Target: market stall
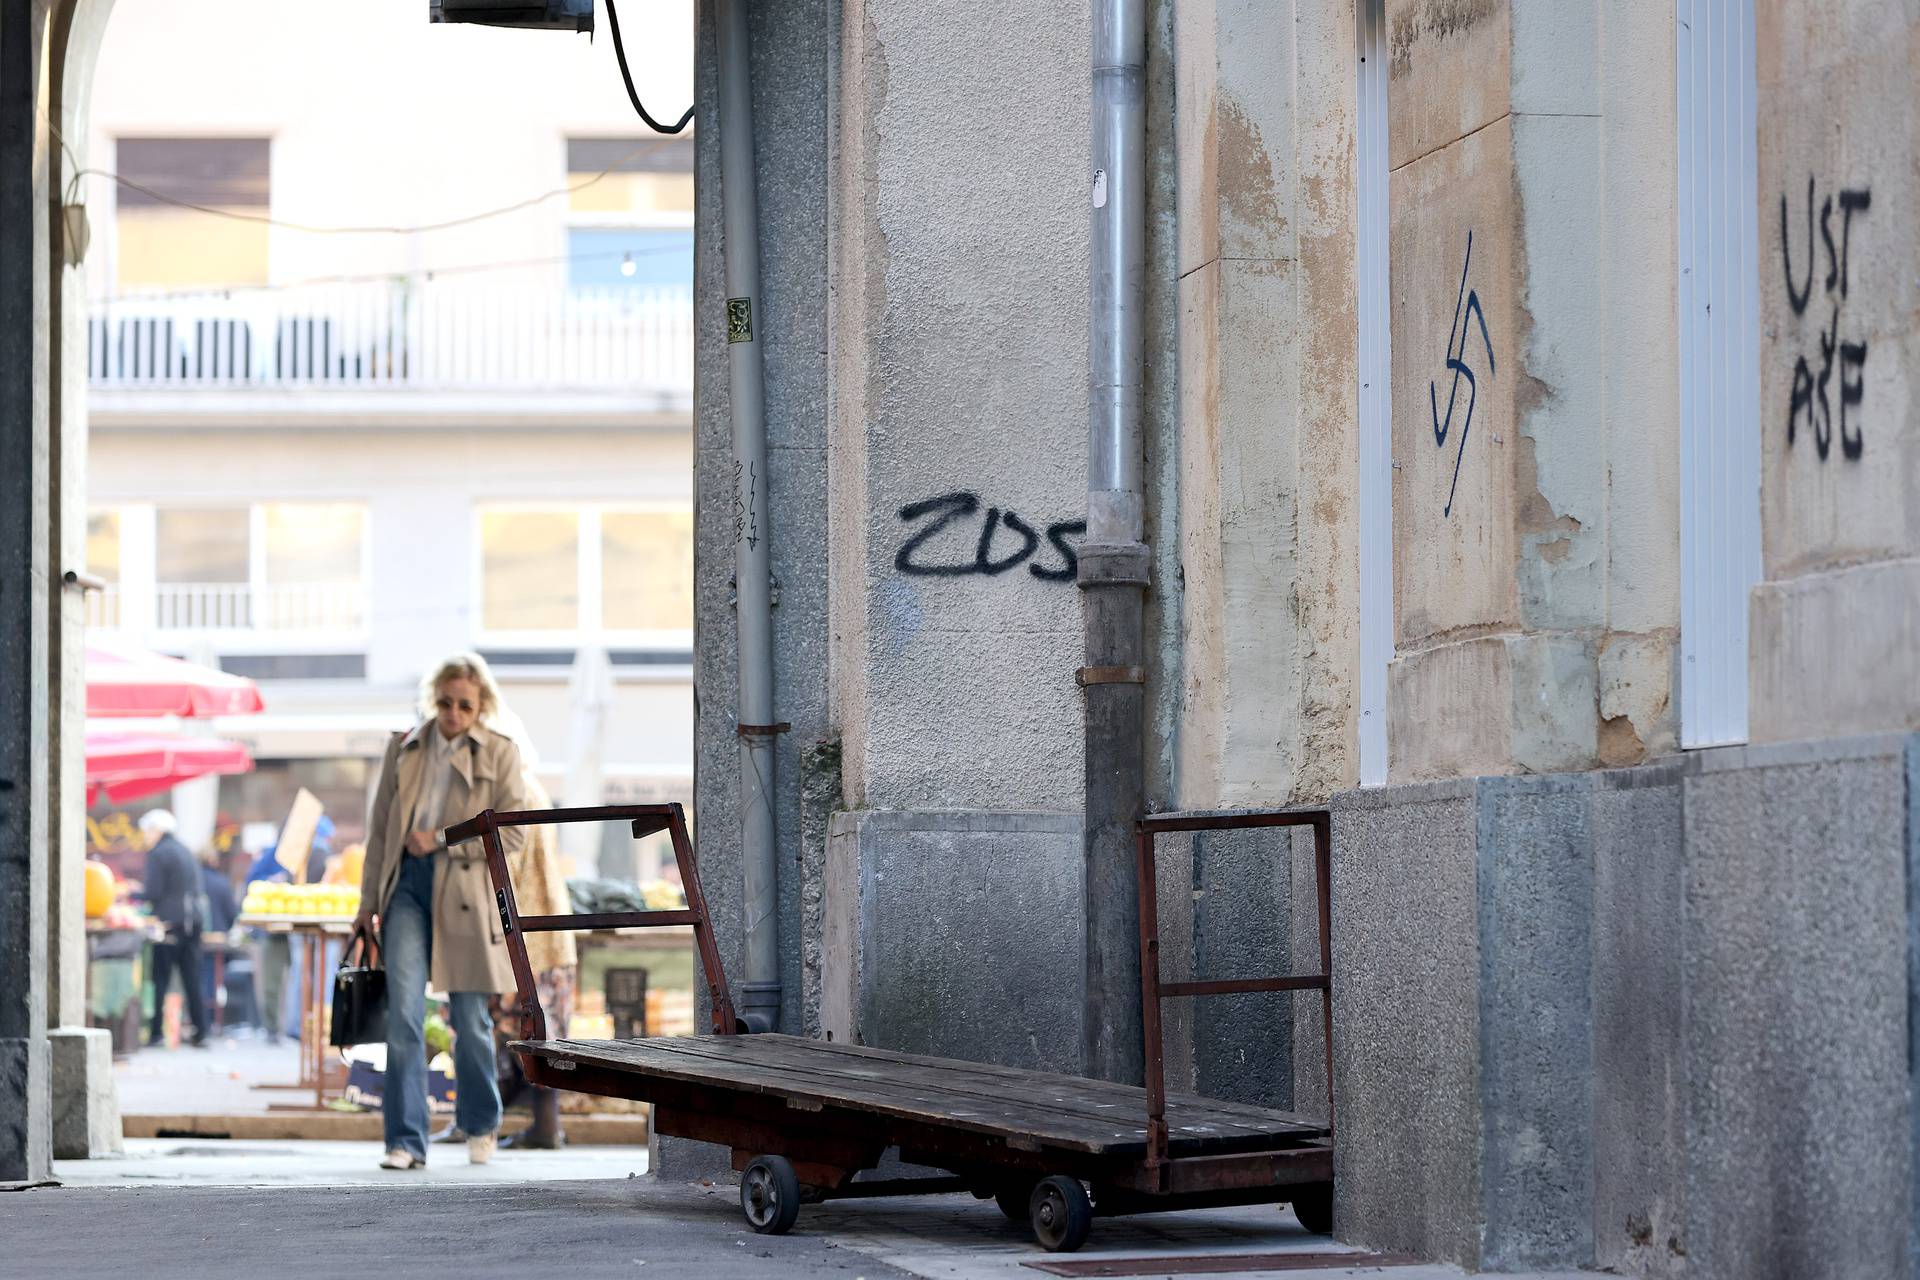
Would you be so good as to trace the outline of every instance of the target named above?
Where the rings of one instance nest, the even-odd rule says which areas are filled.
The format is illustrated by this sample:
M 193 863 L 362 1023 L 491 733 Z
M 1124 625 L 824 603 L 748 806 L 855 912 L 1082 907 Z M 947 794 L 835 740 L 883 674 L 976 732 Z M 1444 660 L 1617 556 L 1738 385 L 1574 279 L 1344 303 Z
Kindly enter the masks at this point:
M 357 886 L 331 883 L 296 884 L 260 881 L 250 886 L 237 923 L 251 931 L 267 935 L 283 935 L 304 939 L 299 1022 L 299 1077 L 291 1083 L 255 1086 L 264 1089 L 313 1089 L 312 1109 L 326 1109 L 330 1098 L 339 1098 L 346 1084 L 346 1065 L 329 1049 L 326 996 L 330 983 L 328 968 L 329 943 L 349 939 L 360 896 Z M 310 1104 L 275 1103 L 268 1110 L 306 1110 Z
M 88 718 L 202 718 L 260 713 L 265 706 L 255 683 L 245 678 L 155 653 L 114 639 L 90 638 L 87 644 L 85 675 Z
M 113 638 L 90 638 L 86 653 L 86 711 L 90 721 L 104 719 L 160 721 L 258 713 L 265 705 L 252 680 L 152 652 Z M 176 786 L 208 775 L 234 775 L 252 771 L 253 759 L 244 745 L 226 740 L 170 731 L 160 728 L 111 729 L 90 725 L 85 739 L 86 797 L 89 808 L 105 800 L 117 804 L 163 795 Z M 147 946 L 160 936 L 157 928 L 132 897 L 133 888 L 104 862 L 88 861 L 89 1019 L 113 1031 L 115 1053 L 129 1053 L 140 1044 L 141 1005 L 147 977 Z M 214 963 L 215 993 L 225 992 L 225 964 L 245 946 L 242 938 L 215 931 L 202 938 Z M 216 1029 L 224 1021 L 224 1002 L 216 997 L 213 1008 Z M 138 880 L 138 860 L 125 876 Z
M 130 733 L 88 730 L 85 741 L 87 800 L 90 807 L 104 798 L 118 804 L 168 791 L 175 785 L 208 775 L 233 775 L 249 772 L 254 767 L 251 755 L 242 744 L 221 739 L 188 737 L 155 733 Z

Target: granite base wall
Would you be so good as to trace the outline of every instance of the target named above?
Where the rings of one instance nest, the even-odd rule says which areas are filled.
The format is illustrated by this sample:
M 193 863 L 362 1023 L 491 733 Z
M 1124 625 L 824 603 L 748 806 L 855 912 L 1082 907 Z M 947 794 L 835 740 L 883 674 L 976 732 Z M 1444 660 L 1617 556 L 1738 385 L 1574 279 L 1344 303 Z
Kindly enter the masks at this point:
M 92 1028 L 60 1028 L 48 1033 L 52 1104 L 51 1147 L 55 1159 L 85 1159 L 118 1155 L 124 1152 L 123 1134 L 113 1073 L 111 1037 L 107 1030 Z
M 1916 1276 L 1914 1017 L 1920 984 L 1914 881 L 1920 850 L 1913 790 L 1920 738 L 1890 737 L 1708 751 L 1647 768 L 1576 775 L 1479 779 L 1348 793 L 1334 801 L 1336 1225 L 1344 1239 L 1490 1270 L 1591 1265 L 1631 1275 L 1729 1280 Z
M 1081 823 L 1079 814 L 977 811 L 854 811 L 835 815 L 829 839 L 824 914 L 822 1028 L 830 1038 L 890 1049 L 1075 1074 L 1081 1067 L 1084 954 Z
M 1320 971 L 1313 837 L 1305 827 L 1162 834 L 1155 841 L 1163 982 L 1271 976 Z M 1163 1001 L 1163 1058 L 1169 1089 L 1321 1115 L 1327 1110 L 1322 1005 L 1318 993 L 1268 993 Z
M 45 1036 L 0 1038 L 0 1097 L 9 1104 L 0 1110 L 0 1184 L 37 1182 L 51 1177 L 51 1127 L 49 1109 L 33 1102 L 49 1097 L 50 1060 L 48 1043 Z
M 1357 792 L 1337 797 L 1333 815 L 1334 1058 L 1336 1234 L 1388 1250 L 1476 1266 L 1480 1261 L 1483 1142 L 1475 785 L 1469 780 Z

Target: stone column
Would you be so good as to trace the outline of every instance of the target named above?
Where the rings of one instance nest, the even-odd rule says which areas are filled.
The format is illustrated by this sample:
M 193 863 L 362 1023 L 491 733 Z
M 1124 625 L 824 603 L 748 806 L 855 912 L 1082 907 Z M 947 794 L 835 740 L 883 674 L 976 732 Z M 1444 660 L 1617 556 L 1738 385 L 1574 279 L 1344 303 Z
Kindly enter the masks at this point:
M 1177 477 L 1154 494 L 1173 546 L 1157 546 L 1155 594 L 1178 612 L 1179 635 L 1161 641 L 1162 678 L 1176 687 L 1174 777 L 1164 800 L 1169 808 L 1256 807 L 1321 800 L 1357 779 L 1358 481 L 1354 171 L 1356 71 L 1352 4 L 1183 0 L 1174 7 L 1174 149 L 1177 158 L 1178 422 L 1168 467 Z M 1296 857 L 1294 832 L 1207 833 L 1161 841 L 1162 964 L 1186 976 L 1287 972 L 1295 938 L 1305 947 L 1302 973 L 1319 965 L 1311 856 Z M 1304 1110 L 1324 1109 L 1317 1002 L 1261 994 L 1168 1003 L 1164 1011 L 1171 1087 L 1287 1107 L 1296 1102 L 1292 1063 L 1305 1062 Z M 1305 1052 L 1295 1053 L 1295 1012 Z
M 1354 25 L 1351 4 L 1261 4 L 1200 0 L 1175 8 L 1179 249 L 1179 476 L 1177 496 L 1181 581 L 1156 588 L 1184 591 L 1177 805 L 1183 807 L 1274 804 L 1320 799 L 1357 780 L 1357 409 L 1353 195 Z
M 63 583 L 66 570 L 85 570 L 86 358 L 85 237 L 69 225 L 57 202 L 49 205 L 49 408 L 47 485 L 49 542 L 48 681 L 53 712 L 48 723 L 48 970 L 46 1018 L 50 1045 L 53 1155 L 62 1159 L 81 1159 L 123 1151 L 109 1031 L 87 1027 L 86 989 L 87 943 L 84 927 L 85 805 L 85 595 Z M 109 4 L 66 5 L 55 15 L 51 32 L 49 109 L 71 151 L 54 148 L 48 159 L 62 190 L 86 146 L 85 118 L 92 71 Z
M 46 1034 L 48 826 L 46 744 L 48 728 L 48 442 L 47 145 L 42 67 L 47 15 L 45 0 L 0 0 L 0 314 L 7 322 L 0 326 L 0 1183 L 43 1179 L 50 1174 L 49 1054 Z

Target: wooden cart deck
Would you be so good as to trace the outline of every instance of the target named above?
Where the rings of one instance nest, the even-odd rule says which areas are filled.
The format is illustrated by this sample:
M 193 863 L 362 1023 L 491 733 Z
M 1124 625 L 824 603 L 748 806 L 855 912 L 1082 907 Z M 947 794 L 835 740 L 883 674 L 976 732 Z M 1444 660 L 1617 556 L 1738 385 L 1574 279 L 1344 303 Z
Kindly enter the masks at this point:
M 1047 1073 L 769 1034 L 600 1041 L 557 1040 L 514 1043 L 513 1052 L 546 1060 L 559 1072 L 585 1065 L 616 1074 L 632 1086 L 629 1096 L 647 1099 L 665 1081 L 705 1092 L 761 1095 L 807 1111 L 830 1109 L 881 1117 L 910 1126 L 933 1126 L 1049 1149 L 1106 1157 L 1143 1158 L 1147 1150 L 1147 1096 L 1144 1088 Z M 1326 1126 L 1288 1112 L 1176 1093 L 1166 1100 L 1172 1154 L 1176 1157 L 1230 1154 L 1298 1147 L 1327 1137 Z

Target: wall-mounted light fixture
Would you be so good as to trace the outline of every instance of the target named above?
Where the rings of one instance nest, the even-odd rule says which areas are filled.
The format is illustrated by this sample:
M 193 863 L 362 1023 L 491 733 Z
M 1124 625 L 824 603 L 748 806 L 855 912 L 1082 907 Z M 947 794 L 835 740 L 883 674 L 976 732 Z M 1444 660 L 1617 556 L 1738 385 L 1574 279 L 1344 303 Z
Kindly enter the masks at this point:
M 429 0 L 430 21 L 437 23 L 467 23 L 505 27 L 558 30 L 589 33 L 594 30 L 593 0 Z

